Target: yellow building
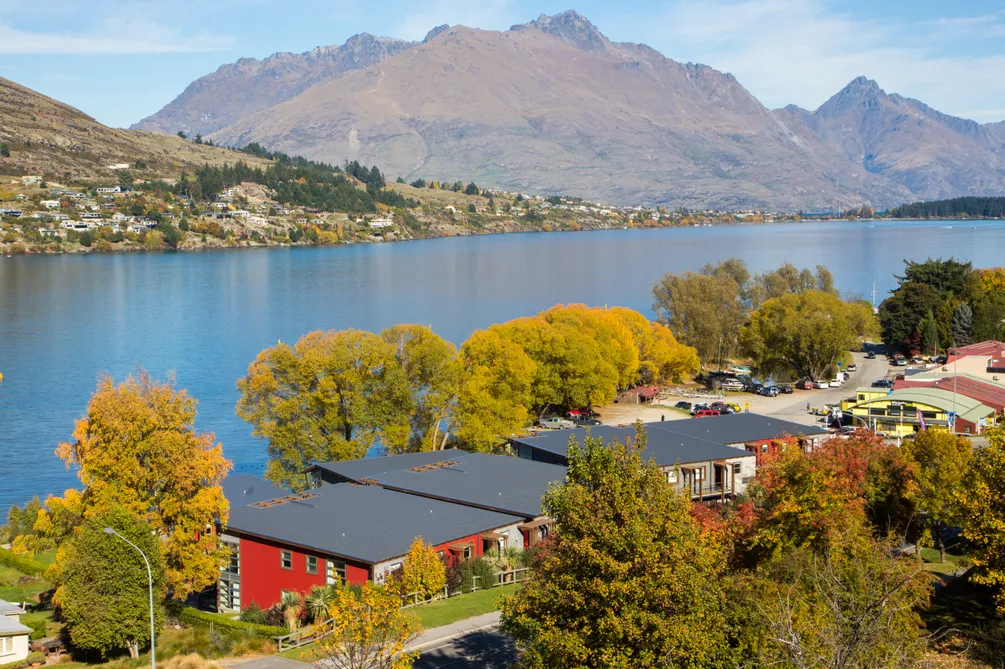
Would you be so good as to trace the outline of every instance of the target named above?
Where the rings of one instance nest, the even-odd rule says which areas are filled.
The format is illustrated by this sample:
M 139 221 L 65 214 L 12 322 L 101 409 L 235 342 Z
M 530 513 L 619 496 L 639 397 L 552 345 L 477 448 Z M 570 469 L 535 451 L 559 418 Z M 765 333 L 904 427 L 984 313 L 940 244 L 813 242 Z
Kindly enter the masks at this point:
M 853 417 L 854 425 L 867 426 L 891 436 L 906 436 L 918 431 L 920 427 L 919 414 L 927 426 L 948 426 L 954 416 L 955 432 L 962 434 L 978 434 L 997 422 L 994 409 L 966 396 L 939 389 L 913 388 L 891 391 L 879 388 L 861 389 L 856 392 L 857 403 L 848 408 Z

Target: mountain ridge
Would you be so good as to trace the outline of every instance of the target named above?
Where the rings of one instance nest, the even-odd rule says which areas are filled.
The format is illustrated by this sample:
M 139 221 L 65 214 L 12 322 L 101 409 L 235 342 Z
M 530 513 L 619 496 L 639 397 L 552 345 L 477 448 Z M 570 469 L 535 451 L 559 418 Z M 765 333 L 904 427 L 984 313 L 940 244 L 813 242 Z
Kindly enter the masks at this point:
M 598 196 L 612 202 L 650 204 L 830 210 L 865 204 L 881 208 L 912 200 L 972 194 L 1005 194 L 1005 171 L 1000 154 L 1005 144 L 1005 123 L 984 125 L 943 114 L 916 100 L 885 92 L 876 81 L 859 76 L 812 112 L 792 105 L 769 111 L 732 75 L 702 64 L 678 62 L 643 44 L 611 41 L 585 17 L 571 10 L 494 32 L 441 24 L 419 43 L 360 35 L 337 47 L 323 47 L 299 56 L 274 56 L 245 64 L 246 72 L 230 73 L 235 63 L 197 81 L 163 110 L 136 125 L 171 132 L 180 118 L 202 129 L 220 143 L 238 145 L 253 141 L 286 152 L 334 162 L 359 159 L 406 177 L 463 177 L 501 188 Z M 278 57 L 278 85 L 254 86 L 255 102 L 245 104 L 248 81 L 257 81 Z M 199 104 L 227 104 L 229 115 Z

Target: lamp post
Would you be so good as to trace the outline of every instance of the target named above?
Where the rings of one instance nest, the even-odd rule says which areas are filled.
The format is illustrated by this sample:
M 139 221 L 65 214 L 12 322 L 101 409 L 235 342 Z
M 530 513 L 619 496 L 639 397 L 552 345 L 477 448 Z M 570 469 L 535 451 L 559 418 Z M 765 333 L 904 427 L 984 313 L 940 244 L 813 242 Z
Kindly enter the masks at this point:
M 140 553 L 145 565 L 148 574 L 149 594 L 149 605 L 151 656 L 151 665 L 152 669 L 156 669 L 155 648 L 155 621 L 153 599 L 153 591 L 152 574 L 149 562 L 144 552 L 137 546 L 110 527 L 106 527 L 103 531 L 107 534 L 116 536 Z

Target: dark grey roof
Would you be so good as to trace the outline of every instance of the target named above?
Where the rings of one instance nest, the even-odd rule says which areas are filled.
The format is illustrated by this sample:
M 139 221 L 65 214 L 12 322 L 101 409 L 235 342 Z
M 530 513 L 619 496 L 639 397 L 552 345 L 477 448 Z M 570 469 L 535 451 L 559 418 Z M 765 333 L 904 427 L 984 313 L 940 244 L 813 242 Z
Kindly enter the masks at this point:
M 431 463 L 431 468 L 402 468 L 371 477 L 380 485 L 407 492 L 434 497 L 533 518 L 542 514 L 542 497 L 551 484 L 564 481 L 567 471 L 565 467 L 511 457 L 459 451 L 442 452 L 438 462 L 454 462 L 459 464 L 438 467 Z
M 520 517 L 389 490 L 376 486 L 339 483 L 308 491 L 301 501 L 290 501 L 265 508 L 249 505 L 231 508 L 228 531 L 249 534 L 317 551 L 322 554 L 339 556 L 373 564 L 404 555 L 417 535 L 434 546 L 523 521 Z
M 364 459 L 318 463 L 313 468 L 336 474 L 350 480 L 358 482 L 365 478 L 373 478 L 386 472 L 433 463 L 463 452 L 459 450 L 448 450 L 412 453 L 398 455 L 364 458 Z
M 825 430 L 756 414 L 743 413 L 732 415 L 645 423 L 647 434 L 646 458 L 652 458 L 659 466 L 668 466 L 677 463 L 684 464 L 749 455 L 747 451 L 730 445 L 788 436 L 825 434 Z M 581 443 L 587 432 L 587 427 L 567 430 L 557 430 L 530 437 L 513 438 L 514 443 L 528 446 L 565 457 L 570 437 Z M 622 441 L 634 438 L 635 427 L 596 426 L 588 429 L 593 437 L 602 437 L 606 444 L 615 439 Z
M 289 494 L 285 490 L 268 481 L 246 473 L 230 474 L 222 483 L 223 493 L 232 508 L 279 497 Z

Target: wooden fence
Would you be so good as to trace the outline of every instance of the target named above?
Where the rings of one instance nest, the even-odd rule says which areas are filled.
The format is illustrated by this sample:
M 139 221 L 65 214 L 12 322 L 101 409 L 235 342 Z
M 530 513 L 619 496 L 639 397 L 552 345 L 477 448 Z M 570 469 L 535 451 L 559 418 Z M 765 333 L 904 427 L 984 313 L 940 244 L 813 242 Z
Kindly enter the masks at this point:
M 304 627 L 284 636 L 274 637 L 278 652 L 302 647 L 321 640 L 330 634 L 331 619 L 323 623 Z M 471 592 L 521 583 L 532 577 L 529 568 L 520 568 L 496 573 L 493 582 L 486 587 L 480 584 L 480 577 L 476 576 L 472 577 L 472 585 Z M 402 596 L 402 609 L 408 609 L 463 594 L 460 588 L 450 593 L 445 586 L 444 589 L 429 599 L 420 598 L 422 593 L 411 593 Z

